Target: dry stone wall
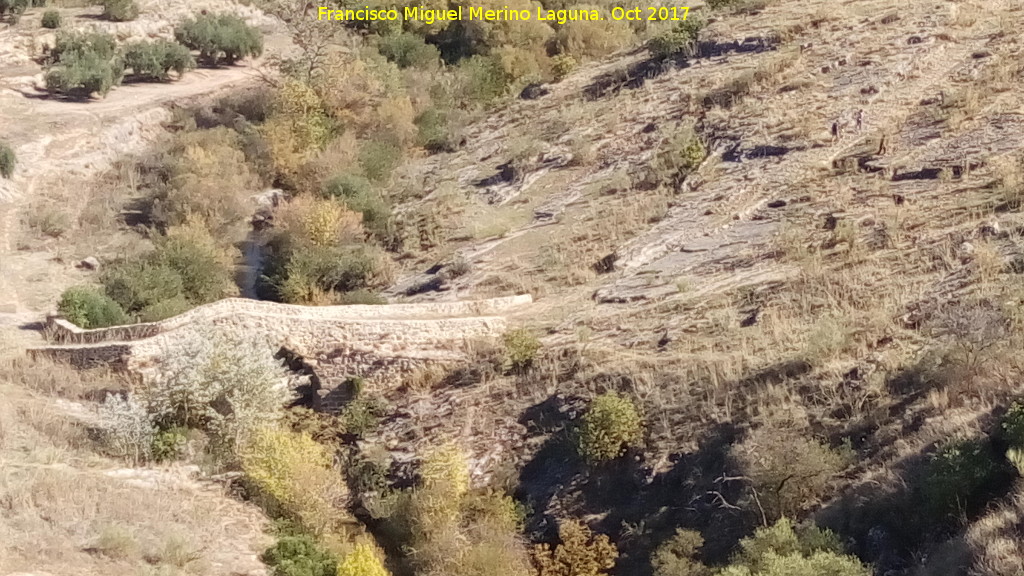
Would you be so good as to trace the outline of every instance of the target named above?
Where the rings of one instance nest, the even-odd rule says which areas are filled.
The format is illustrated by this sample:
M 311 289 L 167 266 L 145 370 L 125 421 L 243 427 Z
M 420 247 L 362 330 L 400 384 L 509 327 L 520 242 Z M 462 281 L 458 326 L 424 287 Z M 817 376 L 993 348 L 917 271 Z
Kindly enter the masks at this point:
M 533 301 L 529 295 L 477 301 L 413 304 L 308 307 L 240 299 L 227 299 L 206 305 L 161 322 L 84 331 L 59 317 L 49 317 L 47 328 L 54 345 L 36 349 L 32 352 L 67 361 L 77 366 L 116 365 L 143 377 L 157 372 L 162 358 L 191 339 L 208 338 L 211 331 L 222 331 L 265 341 L 271 353 L 283 348 L 306 359 L 331 356 L 334 376 L 321 384 L 331 387 L 342 373 L 382 383 L 391 383 L 410 370 L 430 362 L 454 363 L 464 358 L 467 343 L 478 339 L 495 337 L 506 330 L 506 321 L 498 314 Z

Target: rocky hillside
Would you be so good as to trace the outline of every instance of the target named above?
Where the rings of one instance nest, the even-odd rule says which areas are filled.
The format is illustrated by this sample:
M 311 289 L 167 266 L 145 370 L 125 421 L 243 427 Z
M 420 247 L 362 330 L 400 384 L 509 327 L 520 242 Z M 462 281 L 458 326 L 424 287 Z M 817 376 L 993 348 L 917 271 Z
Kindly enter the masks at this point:
M 405 66 L 378 86 L 358 67 L 342 79 L 374 96 L 295 91 L 303 104 L 320 97 L 321 115 L 351 127 L 300 169 L 266 178 L 300 198 L 330 163 L 359 168 L 394 208 L 378 230 L 363 211 L 362 221 L 391 266 L 376 287 L 390 303 L 445 302 L 529 294 L 533 302 L 507 312 L 508 330 L 500 341 L 462 342 L 468 354 L 457 367 L 422 367 L 385 386 L 345 363 L 345 345 L 322 358 L 293 358 L 293 368 L 313 373 L 324 359 L 343 367 L 328 374 L 347 395 L 325 417 L 295 411 L 290 422 L 336 451 L 350 491 L 343 514 L 376 540 L 394 574 L 473 574 L 482 556 L 527 558 L 523 543 L 570 543 L 558 530 L 578 520 L 613 543 L 618 557 L 594 575 L 782 574 L 743 560 L 751 534 L 784 518 L 834 531 L 834 549 L 853 557 L 859 574 L 1010 576 L 1022 573 L 1024 410 L 1019 405 L 1024 335 L 1024 131 L 1022 8 L 1011 2 L 777 0 L 709 3 L 692 11 L 705 24 L 692 42 L 665 53 L 636 44 L 585 62 L 558 81 L 538 83 L 481 107 L 444 147 L 408 146 L 393 176 L 373 178 L 346 147 L 368 147 L 379 124 L 363 124 L 355 110 L 400 133 L 379 117 L 432 98 L 413 90 L 424 71 Z M 95 277 L 72 266 L 84 256 L 129 253 L 128 227 L 89 243 L 29 239 L 28 199 L 45 194 L 48 206 L 75 199 L 75 184 L 105 177 L 132 184 L 130 196 L 94 196 L 120 209 L 148 191 L 113 160 L 183 126 L 180 117 L 213 118 L 218 108 L 194 98 L 254 80 L 240 67 L 200 72 L 167 86 L 123 86 L 102 101 L 77 103 L 25 97 L 39 71 L 19 51 L 0 52 L 0 66 L 22 79 L 5 86 L 0 114 L 23 159 L 14 178 L 0 182 L 24 219 L 0 216 L 1 305 L 13 293 L 4 324 L 15 349 L 39 337 L 32 329 L 67 286 Z M 498 546 L 467 503 L 457 524 L 430 534 L 415 495 L 437 496 L 436 447 L 455 446 L 470 468 L 457 473 L 443 501 L 507 493 L 522 513 L 521 526 Z M 525 564 L 503 563 L 506 573 L 563 576 L 536 551 Z M 153 9 L 126 34 L 164 34 L 166 18 Z M 240 7 L 284 43 L 281 25 Z M 215 128 L 261 121 L 239 115 Z M 611 437 L 604 453 L 587 442 Z M 270 215 L 271 231 L 292 229 Z M 380 340 L 404 340 L 399 327 Z M 703 544 L 678 544 L 696 533 Z

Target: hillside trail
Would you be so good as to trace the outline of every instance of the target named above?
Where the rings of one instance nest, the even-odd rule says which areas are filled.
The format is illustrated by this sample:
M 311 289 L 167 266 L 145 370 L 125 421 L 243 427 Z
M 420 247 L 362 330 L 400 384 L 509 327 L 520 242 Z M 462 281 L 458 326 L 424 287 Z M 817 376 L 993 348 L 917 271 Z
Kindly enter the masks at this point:
M 40 321 L 53 305 L 52 296 L 67 286 L 50 285 L 41 287 L 28 279 L 53 268 L 54 254 L 43 250 L 19 250 L 18 244 L 32 203 L 50 190 L 61 186 L 70 191 L 84 191 L 88 183 L 110 167 L 122 156 L 139 152 L 165 132 L 161 125 L 172 118 L 171 105 L 182 106 L 199 99 L 206 99 L 258 80 L 262 60 L 213 70 L 198 70 L 171 84 L 132 84 L 119 87 L 100 101 L 72 102 L 48 98 L 31 89 L 0 84 L 0 126 L 4 126 L 4 137 L 16 150 L 18 162 L 14 178 L 0 181 L 0 332 Z M 16 339 L 30 345 L 43 343 L 37 331 L 20 330 Z M 57 263 L 66 269 L 63 275 L 73 274 L 70 263 Z

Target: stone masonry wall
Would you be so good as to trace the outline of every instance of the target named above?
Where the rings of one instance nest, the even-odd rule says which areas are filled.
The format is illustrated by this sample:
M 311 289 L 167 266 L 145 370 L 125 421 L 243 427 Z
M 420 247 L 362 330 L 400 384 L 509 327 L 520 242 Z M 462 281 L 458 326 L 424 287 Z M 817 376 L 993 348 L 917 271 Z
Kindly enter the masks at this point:
M 190 338 L 208 338 L 211 331 L 224 331 L 265 341 L 271 353 L 284 348 L 307 359 L 329 354 L 340 361 L 348 373 L 382 383 L 393 382 L 415 367 L 432 362 L 454 363 L 464 357 L 466 343 L 476 339 L 495 337 L 506 330 L 505 318 L 493 315 L 532 302 L 530 295 L 477 301 L 444 303 L 307 307 L 239 299 L 226 299 L 200 307 L 162 322 L 85 331 L 55 316 L 48 320 L 48 333 L 58 344 L 36 349 L 32 353 L 64 360 L 76 365 L 115 364 L 143 377 L 157 372 L 161 359 Z M 327 387 L 338 383 L 322 382 Z

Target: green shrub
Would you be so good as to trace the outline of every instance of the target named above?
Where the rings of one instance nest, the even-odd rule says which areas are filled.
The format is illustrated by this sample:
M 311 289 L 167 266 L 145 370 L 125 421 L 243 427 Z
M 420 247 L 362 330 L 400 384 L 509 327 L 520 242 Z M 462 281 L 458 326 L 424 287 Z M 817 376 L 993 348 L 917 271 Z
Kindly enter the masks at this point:
M 705 22 L 698 18 L 689 18 L 678 24 L 670 30 L 661 33 L 649 40 L 647 46 L 652 56 L 661 58 L 672 56 L 680 53 L 687 57 L 693 57 L 696 53 L 698 36 L 701 29 L 705 26 Z
M 940 516 L 959 511 L 965 511 L 976 507 L 984 501 L 983 492 L 992 485 L 1001 472 L 1000 465 L 987 442 L 977 439 L 964 439 L 952 441 L 941 447 L 933 456 L 928 465 L 923 495 L 928 506 L 934 514 Z
M 487 104 L 505 95 L 510 82 L 500 62 L 496 57 L 476 55 L 460 62 L 457 69 L 462 78 L 462 96 L 472 103 L 478 103 Z
M 188 49 L 180 44 L 165 39 L 153 42 L 136 42 L 126 45 L 124 55 L 124 61 L 126 68 L 132 69 L 132 77 L 138 80 L 163 82 L 169 79 L 169 73 L 173 70 L 179 78 L 187 71 L 195 68 L 195 61 Z
M 533 332 L 525 328 L 510 330 L 503 335 L 506 369 L 514 371 L 524 371 L 532 365 L 541 347 L 540 341 Z
M 276 543 L 262 554 L 261 560 L 273 569 L 274 576 L 337 576 L 337 559 L 328 551 L 322 548 L 314 539 L 307 535 L 283 536 Z
M 440 56 L 438 49 L 434 46 L 426 43 L 422 37 L 414 33 L 404 32 L 396 35 L 381 37 L 378 41 L 377 46 L 379 53 L 390 61 L 395 63 L 399 68 L 417 67 L 424 68 L 434 66 L 438 63 Z
M 188 225 L 170 229 L 168 235 L 154 238 L 155 249 L 140 256 L 114 263 L 101 274 L 100 280 L 107 294 L 127 311 L 140 316 L 143 321 L 157 321 L 179 314 L 197 305 L 214 301 L 228 294 L 233 289 L 232 264 L 231 258 L 216 246 L 215 242 L 200 225 Z
M 796 430 L 763 427 L 750 432 L 744 440 L 731 448 L 729 455 L 732 464 L 738 472 L 749 479 L 768 518 L 773 520 L 786 516 L 793 516 L 816 504 L 827 491 L 829 482 L 844 466 L 844 460 L 828 446 L 806 437 Z
M 140 322 L 156 322 L 173 317 L 188 311 L 193 307 L 185 298 L 184 296 L 179 294 L 171 298 L 153 303 L 139 311 L 139 316 L 138 318 Z
M 344 292 L 338 295 L 337 300 L 337 304 L 342 305 L 383 305 L 388 304 L 388 300 L 378 294 L 366 289 L 361 288 L 352 291 Z
M 537 571 L 537 576 L 601 576 L 614 567 L 618 552 L 616 547 L 604 534 L 594 535 L 588 527 L 578 521 L 565 521 L 559 527 L 559 535 L 560 543 L 553 549 L 548 545 L 538 545 L 534 551 L 533 558 Z
M 233 288 L 233 264 L 231 256 L 218 247 L 215 241 L 204 228 L 196 225 L 186 226 L 169 229 L 167 236 L 158 237 L 154 241 L 155 249 L 148 257 L 155 263 L 163 265 L 175 271 L 181 280 L 182 295 L 187 302 L 196 305 L 212 302 L 225 296 Z
M 597 464 L 613 460 L 622 455 L 627 446 L 634 446 L 641 442 L 643 437 L 643 424 L 639 413 L 632 401 L 612 393 L 606 393 L 595 398 L 582 417 L 577 434 L 577 451 L 588 463 Z
M 151 306 L 179 297 L 183 291 L 182 277 L 176 271 L 165 264 L 144 257 L 139 259 L 124 260 L 113 263 L 105 268 L 100 277 L 106 293 L 126 311 L 133 314 L 139 314 Z
M 459 146 L 459 138 L 452 119 L 453 111 L 443 111 L 436 108 L 431 108 L 426 110 L 417 117 L 414 122 L 417 128 L 417 143 L 429 152 L 454 152 Z
M 42 27 L 48 29 L 55 29 L 60 28 L 63 20 L 59 11 L 51 9 L 44 12 L 41 21 Z
M 678 187 L 691 173 L 697 169 L 707 156 L 706 148 L 702 140 L 691 127 L 682 127 L 663 142 L 654 159 L 654 167 L 662 179 L 666 181 L 674 187 Z
M 384 413 L 383 406 L 375 400 L 363 397 L 359 397 L 348 404 L 342 412 L 341 416 L 346 433 L 353 435 L 360 438 L 377 427 L 381 417 Z
M 140 11 L 138 6 L 134 0 L 103 0 L 103 10 L 102 17 L 108 20 L 116 22 L 122 22 L 134 20 L 138 17 Z
M 93 54 L 104 60 L 113 59 L 117 51 L 117 45 L 116 40 L 112 35 L 100 32 L 66 32 L 62 31 L 57 33 L 54 46 L 49 50 L 47 63 L 53 64 L 60 62 L 63 57 L 74 54 L 81 57 L 89 54 Z
M 653 554 L 651 562 L 654 572 L 654 576 L 708 576 L 711 572 L 708 568 L 695 559 L 697 552 L 704 544 L 704 540 L 698 531 L 677 529 L 674 535 L 658 547 Z
M 390 207 L 380 194 L 375 191 L 367 179 L 357 175 L 349 174 L 341 174 L 328 181 L 325 186 L 324 195 L 343 201 L 347 208 L 362 215 L 362 223 L 365 228 L 379 238 L 383 238 L 387 233 L 391 215 Z
M 13 176 L 17 161 L 15 152 L 11 146 L 4 142 L 0 141 L 0 177 L 9 179 Z
M 82 328 L 91 329 L 118 325 L 129 324 L 131 321 L 119 304 L 106 295 L 91 287 L 71 287 L 63 292 L 57 307 L 67 320 Z
M 364 288 L 376 270 L 377 264 L 368 247 L 357 245 L 338 247 L 311 246 L 291 252 L 285 261 L 283 269 L 276 270 L 272 269 L 268 270 L 268 276 L 277 288 L 277 293 L 282 301 L 292 303 L 321 303 L 325 294 L 331 292 L 345 292 Z
M 158 431 L 154 436 L 152 443 L 152 457 L 155 462 L 162 462 L 179 460 L 185 455 L 188 442 L 187 429 L 182 427 L 172 427 L 165 430 Z
M 95 93 L 103 97 L 114 87 L 120 84 L 123 77 L 124 69 L 123 63 L 118 57 L 106 58 L 100 53 L 94 52 L 79 53 L 70 51 L 61 56 L 58 64 L 50 69 L 44 78 L 48 92 L 61 94 L 74 98 L 87 98 Z
M 402 151 L 400 147 L 393 143 L 381 140 L 371 140 L 366 142 L 360 147 L 359 156 L 359 163 L 363 171 L 370 180 L 377 182 L 383 182 L 388 179 L 395 168 L 402 162 Z
M 246 24 L 244 20 L 237 16 L 229 14 L 207 14 L 182 22 L 175 30 L 175 39 L 190 49 L 200 52 L 200 61 L 211 66 L 216 66 L 222 62 L 230 65 L 241 59 L 260 56 L 263 51 L 263 38 L 260 32 Z
M 720 572 L 720 576 L 817 576 L 827 574 L 831 576 L 870 576 L 872 571 L 855 557 L 843 554 L 842 547 L 833 533 L 812 527 L 798 534 L 788 519 L 782 518 L 773 526 L 758 529 L 753 536 L 740 541 L 740 550 L 730 565 Z

